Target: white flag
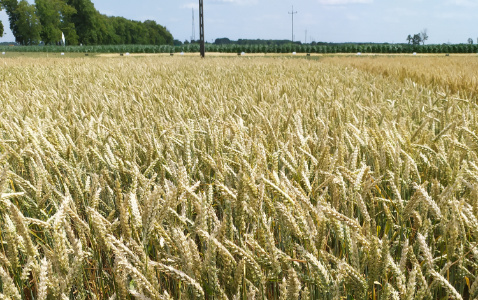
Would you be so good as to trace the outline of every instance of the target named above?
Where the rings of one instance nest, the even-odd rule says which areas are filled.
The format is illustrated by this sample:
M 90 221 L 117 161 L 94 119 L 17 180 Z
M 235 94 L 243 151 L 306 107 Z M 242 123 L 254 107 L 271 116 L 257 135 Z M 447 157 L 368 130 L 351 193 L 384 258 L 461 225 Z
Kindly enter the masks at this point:
M 62 41 L 63 45 L 67 45 L 65 43 L 65 37 L 62 31 Z

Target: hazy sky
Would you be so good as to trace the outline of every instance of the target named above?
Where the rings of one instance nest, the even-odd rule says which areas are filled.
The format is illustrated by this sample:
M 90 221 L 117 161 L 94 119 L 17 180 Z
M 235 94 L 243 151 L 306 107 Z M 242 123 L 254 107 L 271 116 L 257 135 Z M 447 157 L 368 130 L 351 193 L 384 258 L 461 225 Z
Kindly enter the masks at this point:
M 342 42 L 384 42 L 397 43 L 406 42 L 407 35 L 417 33 L 426 28 L 429 36 L 429 43 L 466 43 L 471 36 L 476 44 L 478 36 L 478 0 L 286 0 L 204 0 L 205 24 L 205 39 L 210 42 L 217 38 L 226 37 L 233 39 L 245 38 L 250 39 L 291 39 L 291 18 L 292 4 L 298 13 L 294 16 L 294 32 L 295 40 L 305 41 L 307 29 L 307 41 Z M 198 1 L 188 0 L 138 0 L 134 1 L 118 0 L 92 0 L 96 7 L 102 14 L 121 16 L 130 19 L 142 21 L 152 19 L 165 26 L 173 34 L 174 38 L 182 41 L 189 40 L 192 34 L 192 8 L 195 8 L 195 24 L 196 38 L 199 39 L 198 16 Z M 0 41 L 14 41 L 6 14 L 2 11 L 0 17 L 8 32 Z

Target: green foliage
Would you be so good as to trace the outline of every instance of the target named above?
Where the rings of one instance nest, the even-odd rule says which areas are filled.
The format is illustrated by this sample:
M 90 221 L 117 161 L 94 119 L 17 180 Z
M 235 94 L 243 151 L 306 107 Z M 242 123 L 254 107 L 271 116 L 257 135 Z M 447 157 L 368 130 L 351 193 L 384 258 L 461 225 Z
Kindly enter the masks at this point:
M 15 11 L 18 17 L 16 21 L 17 33 L 16 38 L 19 43 L 25 45 L 34 45 L 39 43 L 40 41 L 41 24 L 39 19 L 35 12 L 35 7 L 27 2 L 26 0 L 23 0 L 19 2 L 18 6 Z
M 2 21 L 0 21 L 0 37 L 3 37 L 4 31 L 4 27 Z M 0 5 L 0 7 L 0 12 L 2 9 Z M 1 1 L 0 3 L 1 5 Z
M 107 29 L 107 42 L 101 44 L 145 44 L 160 45 L 167 44 L 172 45 L 173 41 L 172 35 L 162 26 L 151 20 L 147 20 L 144 22 L 134 21 L 128 20 L 122 17 L 109 17 L 101 15 L 101 17 Z
M 173 45 L 173 40 L 171 33 L 164 27 L 151 20 L 143 22 L 128 20 L 121 17 L 110 17 L 99 13 L 95 8 L 91 0 L 35 0 L 35 6 L 31 5 L 27 8 L 26 4 L 15 0 L 0 0 L 0 6 L 5 9 L 9 17 L 10 25 L 17 42 L 24 44 L 34 44 L 41 40 L 48 44 L 58 43 L 61 39 L 61 35 L 63 31 L 67 45 L 109 45 L 130 44 Z M 18 28 L 20 23 L 23 28 Z M 27 24 L 31 27 L 28 31 Z M 41 31 L 37 33 L 41 25 Z M 17 10 L 21 4 L 21 9 Z M 1 35 L 4 30 L 0 30 Z
M 79 38 L 79 43 L 90 44 L 98 44 L 99 33 L 100 33 L 102 29 L 100 15 L 96 9 L 91 1 L 87 0 L 67 0 L 67 4 L 71 6 L 76 9 L 76 13 L 71 16 L 71 20 L 75 25 Z
M 36 7 L 42 26 L 41 37 L 43 41 L 47 44 L 57 41 L 61 40 L 60 19 L 60 12 L 57 5 L 60 1 L 38 0 L 36 2 Z
M 16 0 L 1 0 L 0 3 L 2 8 L 4 8 L 8 16 L 11 31 L 16 38 L 17 34 L 17 27 L 16 23 L 18 19 L 18 15 L 16 12 L 16 10 L 18 6 L 18 1 Z
M 212 52 L 233 53 L 243 52 L 248 53 L 290 53 L 294 52 L 301 53 L 352 53 L 354 54 L 358 52 L 365 53 L 428 53 L 474 53 L 478 52 L 478 44 L 441 45 L 397 44 L 334 44 L 322 45 L 300 44 L 288 44 L 281 45 L 269 45 L 265 44 L 259 45 L 245 44 L 247 45 L 229 44 L 206 44 L 206 51 Z M 183 45 L 178 47 L 180 51 L 189 52 L 196 52 L 193 47 L 187 47 L 187 45 Z
M 61 40 L 61 34 L 63 31 L 70 44 L 77 44 L 78 39 L 75 28 L 74 23 L 70 22 L 71 16 L 76 13 L 76 9 L 61 0 L 36 0 L 36 7 L 42 26 L 41 38 L 45 44 L 55 44 Z
M 189 51 L 179 49 L 169 45 L 97 45 L 81 46 L 75 45 L 77 46 L 31 46 L 27 47 L 21 46 L 12 47 L 6 46 L 0 46 L 0 51 L 13 52 L 45 52 L 58 53 L 63 52 L 76 53 L 80 53 L 84 52 L 89 53 L 157 53 L 188 52 L 199 52 L 199 46 L 193 45 L 190 46 Z
M 389 53 L 405 54 L 414 52 L 419 53 L 474 53 L 478 52 L 478 44 L 440 45 L 417 45 L 397 44 L 355 45 L 357 44 L 327 46 L 321 45 L 296 45 L 293 47 L 289 45 L 277 46 L 279 45 L 222 45 L 206 44 L 206 52 L 234 53 L 280 53 L 289 54 L 293 51 L 299 53 L 318 53 L 322 54 L 345 53 L 354 54 L 358 52 L 365 53 L 380 53 L 384 54 Z M 125 44 L 121 44 L 120 35 L 113 35 L 109 37 L 112 44 L 108 45 L 84 45 L 82 46 L 74 45 L 69 38 L 64 30 L 68 46 L 67 47 L 57 46 L 12 47 L 0 47 L 0 51 L 19 52 L 66 52 L 117 53 L 181 53 L 179 52 L 190 53 L 199 52 L 199 44 L 195 43 L 184 44 L 175 46 L 167 44 L 131 44 L 138 41 L 134 39 L 125 40 Z M 138 42 L 144 42 L 144 39 Z
M 148 20 L 143 22 L 128 20 L 122 17 L 110 17 L 100 14 L 94 7 L 93 3 L 89 0 L 67 0 L 67 3 L 77 11 L 72 15 L 70 20 L 75 24 L 78 35 L 78 42 L 85 45 L 92 45 L 109 44 L 113 45 L 122 44 L 151 44 L 155 45 L 168 44 L 172 45 L 173 41 L 173 37 L 165 28 L 154 21 Z

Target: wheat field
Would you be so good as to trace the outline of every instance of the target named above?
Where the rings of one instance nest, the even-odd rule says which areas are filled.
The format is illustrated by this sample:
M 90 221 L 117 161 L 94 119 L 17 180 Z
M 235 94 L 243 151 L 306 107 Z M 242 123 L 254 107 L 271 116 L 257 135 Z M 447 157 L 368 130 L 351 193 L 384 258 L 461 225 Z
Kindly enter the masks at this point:
M 416 58 L 411 64 L 404 58 L 338 58 L 314 60 L 282 58 L 175 58 L 166 57 L 120 58 L 22 58 L 0 59 L 0 299 L 472 299 L 478 296 L 478 136 L 476 86 L 467 83 L 451 89 L 457 61 L 438 58 Z M 463 76 L 476 77 L 473 58 L 462 58 Z M 425 74 L 430 63 L 440 63 L 443 76 L 436 72 L 431 77 L 409 76 L 405 74 Z

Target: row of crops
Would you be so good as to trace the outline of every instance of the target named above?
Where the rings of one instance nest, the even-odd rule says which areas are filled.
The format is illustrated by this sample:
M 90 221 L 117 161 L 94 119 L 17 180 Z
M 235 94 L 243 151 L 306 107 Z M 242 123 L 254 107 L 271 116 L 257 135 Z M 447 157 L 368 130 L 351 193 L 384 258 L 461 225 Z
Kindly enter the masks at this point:
M 333 45 L 306 45 L 288 44 L 286 45 L 209 45 L 206 49 L 212 52 L 222 52 L 233 53 L 237 52 L 256 53 L 289 53 L 293 52 L 302 53 L 355 53 L 359 52 L 364 53 L 444 53 L 474 53 L 478 52 L 478 45 L 459 44 L 457 45 L 417 45 L 395 44 L 381 44 L 361 45 L 355 44 Z M 189 48 L 187 47 L 179 47 L 186 52 Z
M 175 52 L 175 47 L 168 45 L 94 45 L 90 46 L 6 46 L 0 47 L 1 52 L 54 52 L 58 53 L 62 52 L 77 53 L 127 53 L 125 52 L 134 53 L 168 53 Z
M 478 45 L 468 44 L 444 45 L 419 45 L 397 44 L 378 44 L 362 45 L 354 44 L 332 45 L 301 45 L 297 44 L 277 45 L 222 45 L 206 44 L 206 52 L 238 53 L 242 52 L 249 53 L 289 53 L 293 52 L 302 53 L 355 53 L 359 52 L 364 53 L 462 53 L 478 53 Z M 23 52 L 75 52 L 104 53 L 121 53 L 125 52 L 134 53 L 160 53 L 199 52 L 199 44 L 190 44 L 181 46 L 159 45 L 110 45 L 88 46 L 10 46 L 0 47 L 0 51 Z

